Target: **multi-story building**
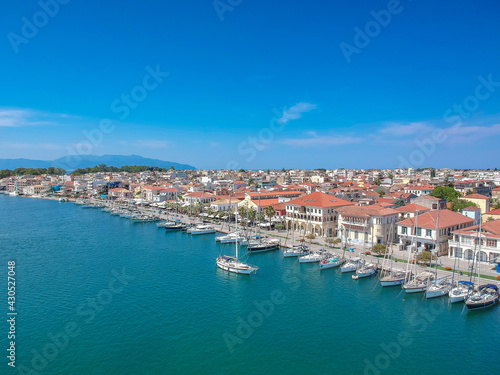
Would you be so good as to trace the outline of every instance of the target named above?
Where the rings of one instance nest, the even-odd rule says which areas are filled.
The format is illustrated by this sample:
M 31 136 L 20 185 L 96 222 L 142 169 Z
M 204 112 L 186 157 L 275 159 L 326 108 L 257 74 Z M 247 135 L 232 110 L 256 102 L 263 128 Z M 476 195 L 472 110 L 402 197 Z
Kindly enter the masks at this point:
M 476 204 L 481 210 L 482 215 L 483 214 L 490 211 L 490 201 L 489 197 L 481 194 L 470 194 L 463 197 L 461 198 Z
M 338 214 L 337 209 L 346 206 L 353 205 L 353 203 L 337 198 L 325 193 L 319 192 L 315 192 L 310 194 L 296 198 L 286 202 L 286 224 L 287 228 L 308 233 L 313 233 L 318 236 L 336 236 L 338 227 Z
M 442 199 L 428 195 L 424 195 L 416 198 L 411 199 L 411 203 L 426 207 L 430 209 L 431 210 L 439 210 L 437 209 L 443 210 L 447 208 L 447 203 L 446 199 Z
M 394 225 L 399 219 L 399 212 L 394 209 L 383 207 L 379 205 L 369 205 L 367 206 L 348 206 L 338 208 L 339 216 L 340 236 L 344 239 L 351 243 L 366 244 L 364 243 L 379 244 L 386 244 L 393 241 L 396 238 Z
M 409 250 L 414 243 L 419 251 L 430 251 L 438 248 L 438 255 L 444 255 L 448 253 L 448 240 L 452 238 L 452 232 L 456 230 L 467 228 L 473 226 L 475 220 L 458 213 L 446 209 L 444 210 L 435 210 L 427 212 L 421 215 L 406 219 L 397 223 L 397 233 L 399 237 L 399 246 L 401 250 Z
M 463 260 L 468 260 L 475 259 L 481 262 L 488 263 L 492 262 L 500 257 L 500 220 L 493 220 L 495 221 L 486 222 L 481 224 L 481 234 L 479 231 L 479 224 L 459 231 L 456 230 L 452 233 L 453 237 L 449 242 L 450 249 L 449 253 L 449 257 L 456 257 Z

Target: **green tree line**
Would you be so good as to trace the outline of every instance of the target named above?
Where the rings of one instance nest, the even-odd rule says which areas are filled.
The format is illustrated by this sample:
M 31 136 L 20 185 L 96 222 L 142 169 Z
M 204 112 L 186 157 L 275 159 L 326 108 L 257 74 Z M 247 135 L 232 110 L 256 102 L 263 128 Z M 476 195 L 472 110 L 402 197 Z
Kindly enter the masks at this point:
M 49 175 L 62 175 L 66 174 L 66 170 L 60 168 L 51 167 L 47 168 L 18 168 L 13 170 L 5 169 L 0 171 L 0 179 L 13 176 L 36 175 L 48 174 Z
M 173 166 L 169 168 L 162 168 L 154 166 L 153 167 L 149 166 L 139 166 L 135 165 L 131 166 L 123 166 L 119 168 L 112 166 L 108 166 L 104 164 L 102 164 L 92 167 L 90 167 L 77 169 L 70 174 L 77 176 L 91 173 L 108 172 L 120 172 L 137 173 L 145 171 L 154 171 L 165 172 L 169 170 L 176 170 Z

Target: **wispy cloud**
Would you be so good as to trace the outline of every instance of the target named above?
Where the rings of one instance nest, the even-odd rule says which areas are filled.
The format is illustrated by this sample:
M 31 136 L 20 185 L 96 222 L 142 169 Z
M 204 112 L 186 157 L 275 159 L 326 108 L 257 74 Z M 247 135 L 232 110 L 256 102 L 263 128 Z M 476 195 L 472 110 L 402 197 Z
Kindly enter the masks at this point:
M 303 114 L 311 111 L 317 108 L 317 105 L 311 103 L 303 102 L 299 102 L 293 106 L 283 111 L 282 117 L 277 120 L 279 123 L 285 124 L 292 120 L 296 120 L 301 118 Z
M 350 144 L 362 142 L 364 139 L 360 137 L 340 136 L 321 136 L 313 135 L 312 138 L 284 139 L 283 143 L 291 146 L 300 147 L 308 147 L 324 145 L 329 146 Z
M 406 124 L 400 123 L 391 123 L 380 129 L 380 133 L 391 136 L 408 136 L 422 134 L 422 132 L 426 132 L 431 131 L 433 127 L 425 123 L 419 122 L 414 123 L 410 123 Z
M 397 140 L 399 145 L 412 143 L 416 139 L 420 139 L 428 136 L 435 132 L 442 131 L 446 133 L 447 137 L 446 144 L 457 144 L 479 140 L 500 135 L 500 119 L 491 118 L 486 122 L 483 117 L 480 126 L 478 121 L 471 119 L 463 120 L 460 126 L 451 126 L 443 127 L 440 121 L 433 121 L 413 123 L 391 123 L 379 128 L 378 132 L 373 135 L 373 140 L 381 142 L 393 142 Z
M 59 123 L 62 119 L 66 119 L 72 116 L 65 114 L 53 113 L 30 109 L 16 108 L 5 108 L 0 107 L 0 127 L 20 127 L 35 126 L 54 125 Z

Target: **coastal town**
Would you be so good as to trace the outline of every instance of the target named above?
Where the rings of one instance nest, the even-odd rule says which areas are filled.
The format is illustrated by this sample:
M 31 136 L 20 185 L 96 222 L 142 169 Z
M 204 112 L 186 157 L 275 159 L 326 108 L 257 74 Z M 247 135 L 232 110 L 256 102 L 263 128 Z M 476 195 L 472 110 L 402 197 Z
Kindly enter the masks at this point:
M 433 254 L 446 263 L 455 258 L 464 261 L 475 260 L 485 265 L 483 272 L 491 275 L 500 274 L 500 223 L 500 170 L 409 169 L 383 170 L 326 169 L 310 170 L 192 170 L 178 171 L 174 169 L 148 168 L 139 172 L 110 172 L 108 167 L 102 165 L 98 173 L 89 168 L 81 173 L 28 175 L 14 175 L 0 179 L 0 192 L 27 197 L 66 200 L 87 200 L 110 205 L 123 204 L 132 205 L 167 218 L 175 212 L 221 225 L 231 217 L 240 217 L 240 225 L 254 226 L 272 233 L 294 233 L 295 239 L 322 245 L 342 244 L 343 248 L 354 248 L 364 253 L 389 246 L 403 255 L 414 246 L 419 254 Z M 484 237 L 479 250 L 476 235 L 481 224 Z

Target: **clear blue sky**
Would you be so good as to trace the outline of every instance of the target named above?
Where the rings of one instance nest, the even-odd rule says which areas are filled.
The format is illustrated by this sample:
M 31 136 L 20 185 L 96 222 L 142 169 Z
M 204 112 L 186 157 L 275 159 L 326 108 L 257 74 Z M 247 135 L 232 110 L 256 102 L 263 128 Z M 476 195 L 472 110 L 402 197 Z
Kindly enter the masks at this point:
M 471 1 L 437 2 L 428 0 L 364 1 L 291 0 L 283 3 L 260 0 L 218 0 L 208 0 L 158 1 L 64 1 L 56 11 L 51 0 L 47 17 L 37 1 L 5 0 L 0 13 L 0 158 L 53 159 L 74 152 L 101 154 L 133 154 L 191 164 L 199 168 L 266 168 L 333 168 L 338 167 L 393 168 L 402 165 L 465 168 L 499 168 L 500 120 L 500 4 L 496 1 Z M 432 141 L 435 130 L 449 129 L 444 140 Z M 98 130 L 103 118 L 114 122 L 105 133 Z M 84 130 L 97 138 L 90 148 Z M 156 82 L 148 70 L 162 71 Z M 122 99 L 133 92 L 137 101 Z M 357 30 L 372 34 L 363 39 Z M 382 12 L 379 22 L 373 12 Z

